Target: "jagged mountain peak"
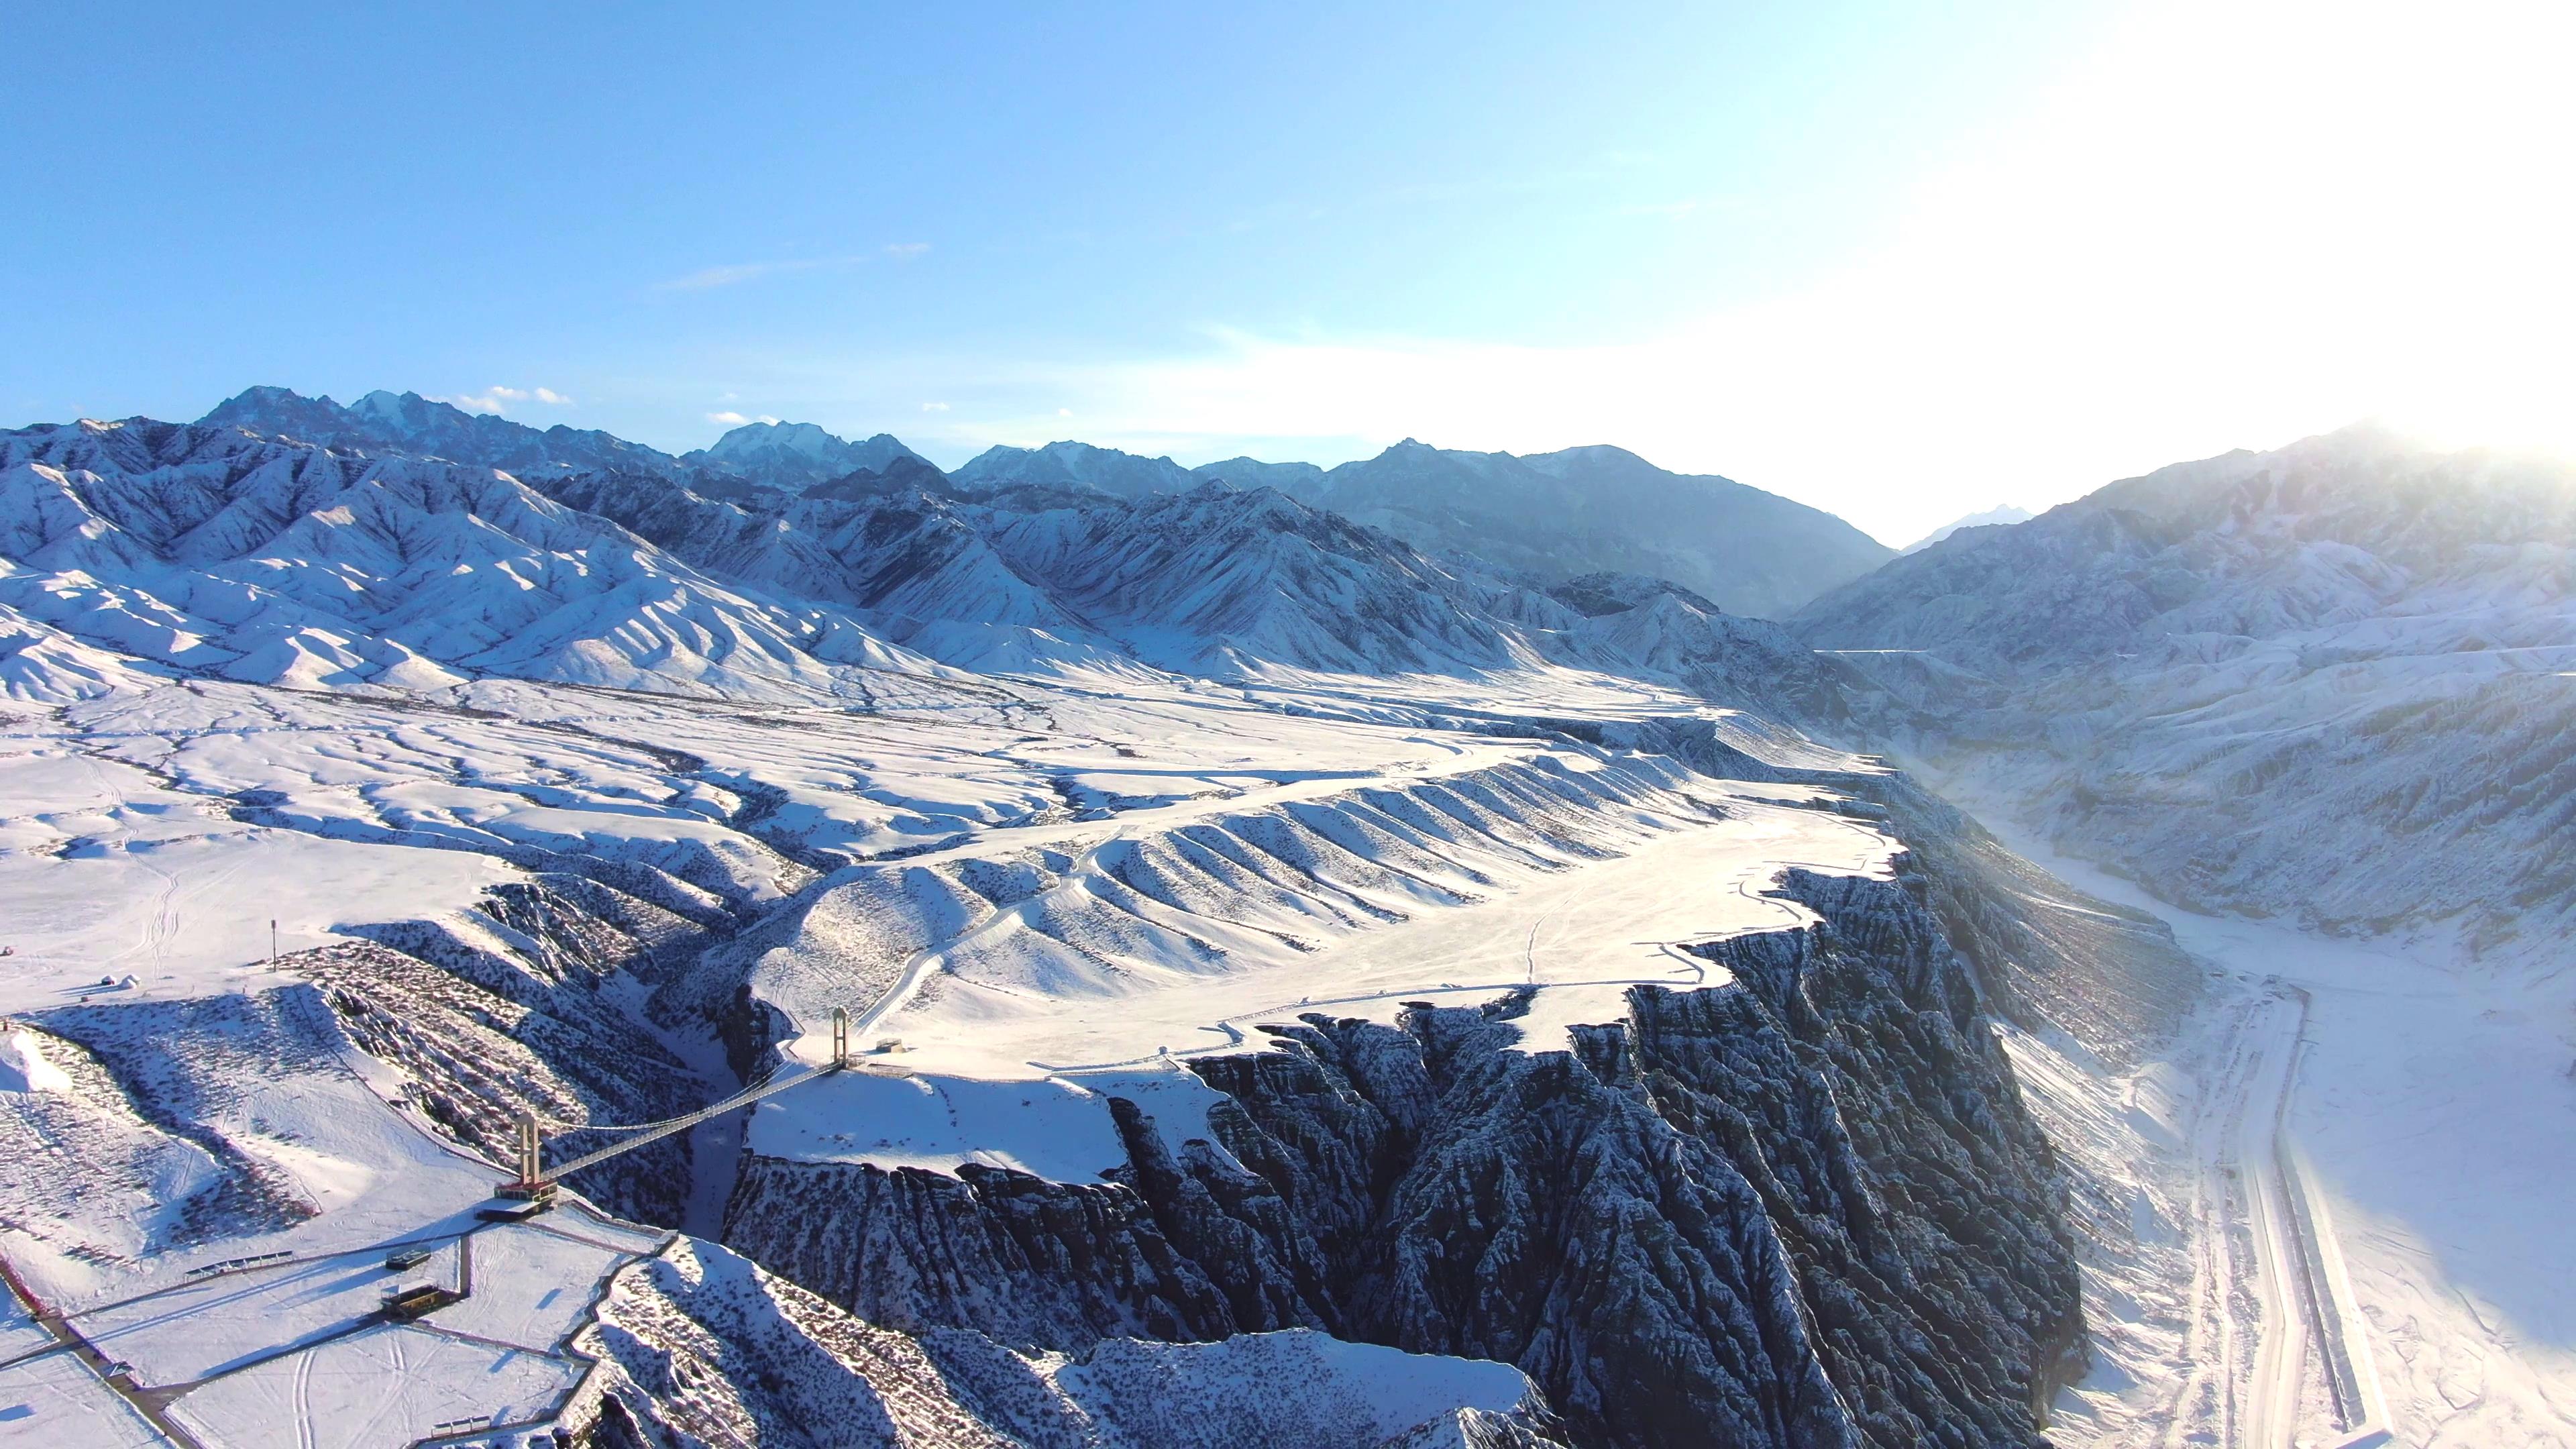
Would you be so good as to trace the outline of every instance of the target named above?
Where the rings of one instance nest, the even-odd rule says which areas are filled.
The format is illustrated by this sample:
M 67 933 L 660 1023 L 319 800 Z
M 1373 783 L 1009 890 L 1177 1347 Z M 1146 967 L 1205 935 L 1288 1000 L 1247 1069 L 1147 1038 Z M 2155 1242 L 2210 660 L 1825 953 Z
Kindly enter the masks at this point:
M 348 411 L 328 396 L 307 397 L 291 389 L 273 385 L 255 385 L 218 404 L 198 421 L 204 425 L 241 429 L 264 436 L 286 436 L 305 441 L 325 442 L 343 433 L 349 425 Z
M 682 464 L 729 474 L 795 492 L 864 472 L 882 474 L 901 459 L 925 469 L 933 466 L 891 434 L 881 433 L 853 443 L 813 423 L 759 421 L 738 426 L 723 434 L 713 446 L 682 455 Z
M 1302 462 L 1264 462 L 1245 455 L 1193 467 L 1190 474 L 1197 479 L 1223 481 L 1240 486 L 1266 485 L 1276 487 L 1295 496 L 1310 496 L 1325 476 L 1325 470 L 1315 464 Z
M 805 498 L 853 500 L 909 491 L 944 497 L 949 491 L 947 476 L 934 465 L 908 452 L 890 458 L 881 468 L 863 468 L 804 488 L 800 495 Z
M 281 438 L 347 452 L 437 458 L 530 475 L 588 470 L 671 471 L 678 463 L 668 455 L 599 430 L 581 430 L 558 424 L 543 430 L 496 415 L 476 414 L 414 392 L 371 391 L 345 407 L 327 396 L 307 397 L 283 387 L 257 386 L 224 401 L 198 420 L 199 425 L 242 430 L 263 438 Z

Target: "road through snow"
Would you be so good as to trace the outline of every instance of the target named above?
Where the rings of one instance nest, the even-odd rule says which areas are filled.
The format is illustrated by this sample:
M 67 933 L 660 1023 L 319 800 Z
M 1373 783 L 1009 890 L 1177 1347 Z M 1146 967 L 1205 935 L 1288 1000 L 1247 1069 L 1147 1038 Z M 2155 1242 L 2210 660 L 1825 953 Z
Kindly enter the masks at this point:
M 2561 1220 L 2576 1177 L 2576 1098 L 2566 1065 L 2576 1041 L 2576 981 L 2538 956 L 2481 958 L 2440 934 L 2401 941 L 2327 939 L 2280 925 L 2184 912 L 2006 825 L 1996 831 L 2015 850 L 2092 894 L 2157 912 L 2217 975 L 2197 1033 L 2169 1060 L 2095 1087 L 2131 1101 L 2150 1077 L 2190 1096 L 2183 1139 L 2159 1149 L 2126 1122 L 2111 1128 L 2128 1146 L 2072 1152 L 2112 1171 L 2117 1195 L 2138 1194 L 2142 1228 L 2126 1262 L 2095 1263 L 2097 1372 L 2060 1401 L 2052 1438 L 2089 1449 L 2209 1443 L 2252 1449 L 2403 1444 L 2576 1448 L 2576 1250 Z M 2158 1183 L 2158 1159 L 2177 1175 Z

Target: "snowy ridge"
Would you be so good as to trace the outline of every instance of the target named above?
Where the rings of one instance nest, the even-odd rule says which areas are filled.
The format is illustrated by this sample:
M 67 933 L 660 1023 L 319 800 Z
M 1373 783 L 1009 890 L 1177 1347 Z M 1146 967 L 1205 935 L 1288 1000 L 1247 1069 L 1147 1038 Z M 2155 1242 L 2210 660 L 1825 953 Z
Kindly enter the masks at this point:
M 2576 797 L 2565 725 L 2576 623 L 2576 475 L 2562 459 L 2428 451 L 2368 428 L 2161 469 L 2009 528 L 1966 530 L 1819 601 L 1793 622 L 1872 688 L 1848 695 L 1857 713 L 1989 818 L 2029 830 L 2014 847 L 2034 860 L 2058 848 L 2119 878 L 2053 859 L 2050 869 L 2105 896 L 2164 911 L 2213 981 L 2177 1045 L 2115 1061 L 2032 1036 L 2015 1040 L 2023 1085 L 2075 1166 L 2099 1367 L 2059 1401 L 2056 1432 L 2077 1445 L 2148 1446 L 2194 1437 L 2251 1442 L 2567 1443 L 2569 1252 L 2541 1205 L 2565 1195 L 2531 1144 L 2562 1128 L 2570 993 L 2562 967 L 2576 896 L 2564 826 Z
M 139 668 L 315 689 L 424 690 L 495 675 L 750 698 L 878 698 L 952 675 L 931 660 L 979 672 L 1109 676 L 1468 675 L 1575 667 L 1670 681 L 1729 702 L 1753 702 L 1759 678 L 1798 679 L 1778 708 L 1808 723 L 1839 719 L 1839 681 L 1771 630 L 1721 615 L 1702 597 L 1656 579 L 1604 574 L 1580 585 L 1585 614 L 1463 556 L 1432 560 L 1396 539 L 1265 489 L 1208 484 L 1132 499 L 1027 485 L 963 492 L 885 439 L 886 466 L 794 490 L 729 482 L 704 468 L 509 471 L 421 456 L 348 452 L 232 429 L 136 422 L 29 428 L 0 440 L 0 496 L 13 510 L 0 542 L 0 613 L 9 690 L 48 701 L 97 693 Z M 737 458 L 780 449 L 841 464 L 827 435 L 771 431 L 729 450 Z
M 996 445 L 960 467 L 953 476 L 961 484 L 989 489 L 1018 484 L 1089 490 L 1126 498 L 1140 498 L 1154 493 L 1185 491 L 1195 483 L 1192 474 L 1167 457 L 1149 459 L 1081 442 L 1059 441 L 1034 449 Z
M 900 459 L 935 476 L 937 469 L 888 433 L 857 441 L 845 441 L 813 424 L 757 422 L 734 428 L 708 448 L 682 455 L 680 462 L 714 473 L 732 476 L 793 493 L 859 472 L 883 473 Z
M 1245 485 L 1264 483 L 1433 551 L 1460 550 L 1547 580 L 1605 570 L 1665 577 L 1703 594 L 1731 612 L 1777 618 L 1836 584 L 1858 577 L 1892 554 L 1839 518 L 1725 478 L 1670 473 L 1623 449 L 1593 445 L 1522 457 L 1435 448 L 1407 438 L 1377 456 L 1324 471 L 1236 460 L 1193 471 Z
M 833 662 L 810 650 L 821 643 L 852 664 L 932 672 L 927 662 L 869 636 L 855 621 L 757 599 L 732 590 L 603 519 L 566 508 L 497 471 L 406 459 L 371 460 L 196 428 L 83 423 L 0 437 L 0 503 L 11 520 L 0 540 L 0 601 L 20 615 L 158 664 L 250 682 L 301 687 L 439 688 L 480 672 L 747 695 L 832 694 L 845 687 Z
M 668 454 L 594 430 L 577 430 L 559 424 L 543 431 L 488 414 L 472 414 L 447 403 L 406 392 L 374 391 L 343 408 L 327 397 L 306 398 L 281 387 L 253 387 L 221 404 L 198 421 L 200 426 L 243 432 L 264 439 L 299 442 L 368 455 L 400 454 L 531 473 L 604 469 L 667 470 L 678 465 Z

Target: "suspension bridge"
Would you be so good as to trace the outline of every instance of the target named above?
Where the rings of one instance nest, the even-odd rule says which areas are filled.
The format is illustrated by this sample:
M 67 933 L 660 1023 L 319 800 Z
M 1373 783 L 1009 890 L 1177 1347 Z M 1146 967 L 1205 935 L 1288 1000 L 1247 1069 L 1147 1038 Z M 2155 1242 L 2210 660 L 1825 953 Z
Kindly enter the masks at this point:
M 845 1008 L 834 1007 L 832 1055 L 824 1065 L 800 1071 L 782 1069 L 765 1080 L 704 1108 L 662 1121 L 621 1126 L 581 1123 L 547 1123 L 532 1113 L 522 1113 L 516 1124 L 515 1177 L 496 1188 L 497 1197 L 543 1205 L 551 1202 L 563 1177 L 805 1084 L 853 1068 L 849 1044 L 849 1014 Z M 542 1134 L 550 1124 L 560 1131 L 631 1133 L 612 1145 L 549 1166 L 543 1161 Z

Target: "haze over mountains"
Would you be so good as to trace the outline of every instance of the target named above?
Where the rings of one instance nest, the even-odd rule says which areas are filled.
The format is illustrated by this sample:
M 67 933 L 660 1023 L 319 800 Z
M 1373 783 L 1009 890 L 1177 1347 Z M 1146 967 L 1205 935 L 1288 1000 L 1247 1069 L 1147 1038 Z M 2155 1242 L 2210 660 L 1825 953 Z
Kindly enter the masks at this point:
M 2565 826 L 2576 803 L 2576 560 L 2576 467 L 2545 457 L 2435 452 L 2363 426 L 2265 453 L 2240 451 L 2116 483 L 2021 525 L 1964 531 L 1806 605 L 1791 622 L 1804 639 L 1841 655 L 1919 713 L 1910 749 L 2037 805 L 2053 838 L 2086 856 L 2127 862 L 2166 895 L 2357 929 L 2428 915 L 2457 917 L 2483 936 L 2530 930 L 2539 910 L 2561 931 L 2576 908 L 2576 861 Z

